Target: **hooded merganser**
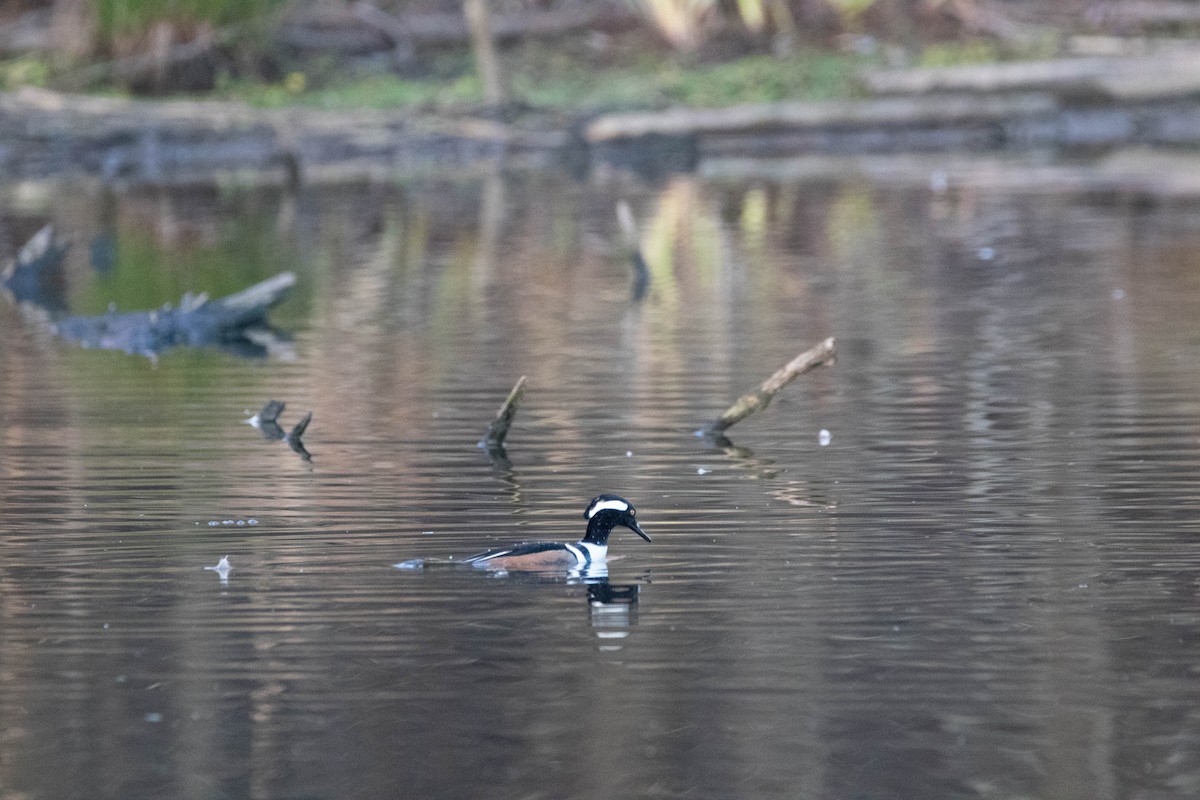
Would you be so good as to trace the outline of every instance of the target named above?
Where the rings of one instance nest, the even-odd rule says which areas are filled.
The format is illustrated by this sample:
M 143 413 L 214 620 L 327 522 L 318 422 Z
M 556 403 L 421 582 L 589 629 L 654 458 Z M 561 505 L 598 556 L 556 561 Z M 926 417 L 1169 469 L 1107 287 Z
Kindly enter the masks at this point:
M 613 494 L 602 494 L 592 500 L 582 516 L 589 521 L 585 536 L 578 543 L 544 542 L 525 542 L 482 552 L 460 560 L 442 561 L 415 559 L 394 566 L 404 569 L 420 569 L 431 564 L 465 564 L 482 568 L 500 570 L 530 570 L 575 569 L 605 564 L 608 538 L 613 528 L 617 526 L 628 527 L 648 542 L 652 539 L 643 531 L 635 517 L 636 509 L 626 500 Z

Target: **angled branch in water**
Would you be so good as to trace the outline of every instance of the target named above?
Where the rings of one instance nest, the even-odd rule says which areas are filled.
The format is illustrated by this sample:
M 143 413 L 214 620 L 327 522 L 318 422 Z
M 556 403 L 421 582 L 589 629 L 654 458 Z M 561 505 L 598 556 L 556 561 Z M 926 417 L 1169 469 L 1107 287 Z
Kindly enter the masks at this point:
M 743 395 L 717 419 L 700 433 L 714 437 L 748 416 L 767 407 L 775 394 L 797 377 L 822 364 L 833 364 L 836 354 L 835 339 L 831 337 L 802 353 L 772 375 L 755 391 Z
M 644 298 L 650 282 L 650 275 L 648 267 L 641 252 L 637 230 L 629 204 L 623 200 L 617 204 L 617 215 L 624 239 L 626 251 L 631 262 L 633 273 L 632 297 L 635 302 Z
M 525 388 L 526 376 L 522 375 L 518 380 L 508 395 L 488 429 L 485 438 L 479 442 L 479 446 L 488 448 L 490 454 L 504 456 L 504 442 L 516 413 Z

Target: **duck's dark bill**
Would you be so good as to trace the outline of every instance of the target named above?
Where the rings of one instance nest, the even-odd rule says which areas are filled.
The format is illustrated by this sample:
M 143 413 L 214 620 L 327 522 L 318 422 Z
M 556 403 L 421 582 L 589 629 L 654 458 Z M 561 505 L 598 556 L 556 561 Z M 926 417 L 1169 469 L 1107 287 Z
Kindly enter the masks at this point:
M 631 518 L 626 524 L 632 530 L 648 542 L 652 542 L 651 538 L 643 531 L 637 521 Z

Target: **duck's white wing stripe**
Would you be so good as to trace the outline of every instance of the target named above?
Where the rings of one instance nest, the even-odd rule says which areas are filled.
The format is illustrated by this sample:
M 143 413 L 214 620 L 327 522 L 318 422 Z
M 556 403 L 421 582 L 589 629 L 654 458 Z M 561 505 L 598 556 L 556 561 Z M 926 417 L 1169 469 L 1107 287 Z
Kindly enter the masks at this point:
M 490 553 L 485 553 L 475 557 L 469 558 L 464 560 L 465 563 L 480 563 L 507 555 L 513 551 L 510 550 L 504 550 Z
M 595 514 L 603 510 L 609 509 L 623 512 L 629 510 L 629 504 L 623 501 L 610 499 L 596 503 L 588 509 L 587 519 L 592 518 Z

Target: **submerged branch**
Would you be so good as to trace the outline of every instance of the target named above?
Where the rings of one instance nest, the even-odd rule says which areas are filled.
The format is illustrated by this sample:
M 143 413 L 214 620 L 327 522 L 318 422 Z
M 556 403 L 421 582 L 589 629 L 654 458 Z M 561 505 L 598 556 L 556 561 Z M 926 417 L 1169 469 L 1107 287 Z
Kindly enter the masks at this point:
M 738 422 L 754 413 L 767 407 L 774 395 L 797 377 L 821 365 L 834 363 L 836 352 L 835 338 L 831 337 L 802 353 L 772 375 L 756 391 L 745 394 L 741 397 L 702 432 L 708 435 L 716 436 Z
M 627 255 L 630 260 L 633 273 L 632 296 L 634 301 L 639 301 L 645 297 L 649 285 L 650 277 L 649 268 L 641 252 L 637 228 L 628 202 L 622 200 L 617 204 L 616 211 L 624 242 Z

